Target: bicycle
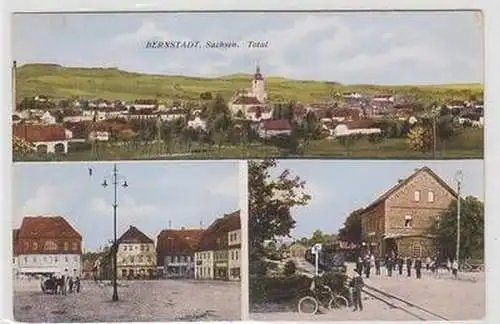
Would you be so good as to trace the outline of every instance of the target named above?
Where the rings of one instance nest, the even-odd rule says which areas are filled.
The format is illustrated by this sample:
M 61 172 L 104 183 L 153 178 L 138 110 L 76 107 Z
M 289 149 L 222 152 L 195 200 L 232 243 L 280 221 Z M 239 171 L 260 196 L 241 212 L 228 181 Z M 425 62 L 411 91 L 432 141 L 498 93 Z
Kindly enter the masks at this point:
M 315 293 L 314 282 L 311 288 L 312 294 L 301 298 L 298 303 L 298 310 L 300 314 L 316 314 L 319 310 L 320 305 L 331 310 L 339 309 L 344 307 L 348 307 L 349 303 L 347 299 L 341 295 L 334 293 L 332 289 L 329 286 L 323 285 L 320 287 L 324 289 L 321 293 Z

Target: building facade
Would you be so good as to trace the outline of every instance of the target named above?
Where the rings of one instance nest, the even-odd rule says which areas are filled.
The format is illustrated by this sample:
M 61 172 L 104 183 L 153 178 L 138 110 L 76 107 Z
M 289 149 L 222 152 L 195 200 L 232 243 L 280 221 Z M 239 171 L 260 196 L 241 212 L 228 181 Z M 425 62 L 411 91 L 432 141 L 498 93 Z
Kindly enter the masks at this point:
M 157 238 L 157 245 L 156 249 L 157 255 L 157 265 L 162 277 L 169 278 L 195 278 L 195 252 L 198 248 L 203 230 L 201 229 L 188 229 L 182 228 L 180 229 L 170 229 L 161 231 Z
M 232 280 L 240 280 L 241 266 L 241 229 L 240 212 L 236 211 L 215 220 L 203 234 L 201 238 L 199 250 L 195 254 L 195 279 L 201 279 Z
M 252 80 L 250 89 L 245 91 L 239 91 L 231 100 L 229 106 L 233 116 L 240 118 L 251 119 L 255 119 L 259 120 L 264 117 L 260 116 L 265 113 L 269 115 L 269 111 L 266 108 L 267 93 L 265 87 L 265 81 L 258 65 L 256 67 L 256 71 Z M 256 113 L 256 109 L 261 112 Z
M 130 226 L 128 230 L 118 239 L 117 266 L 118 278 L 131 280 L 136 279 L 150 279 L 156 277 L 156 254 L 154 241 L 134 226 Z
M 14 275 L 54 274 L 75 277 L 81 277 L 82 273 L 82 236 L 66 219 L 60 216 L 29 216 L 24 218 L 19 229 L 13 231 L 13 255 Z
M 441 214 L 447 210 L 452 202 L 456 200 L 457 194 L 448 184 L 429 168 L 425 167 L 416 170 L 410 177 L 401 180 L 394 186 L 375 201 L 365 208 L 361 216 L 362 220 L 362 233 L 369 249 L 376 255 L 383 256 L 392 252 L 404 257 L 420 257 L 433 256 L 438 252 L 438 248 L 434 243 L 433 237 L 428 233 L 429 229 L 438 221 Z

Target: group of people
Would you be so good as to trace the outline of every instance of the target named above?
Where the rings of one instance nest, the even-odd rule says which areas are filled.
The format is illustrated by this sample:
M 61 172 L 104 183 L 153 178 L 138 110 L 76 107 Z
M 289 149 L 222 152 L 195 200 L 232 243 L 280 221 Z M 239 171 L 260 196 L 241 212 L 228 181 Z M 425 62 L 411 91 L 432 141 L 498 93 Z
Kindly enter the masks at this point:
M 79 276 L 74 279 L 70 276 L 66 276 L 62 275 L 60 276 L 56 276 L 50 275 L 48 279 L 46 278 L 42 278 L 41 286 L 43 292 L 49 291 L 55 294 L 66 295 L 74 292 L 79 293 L 81 289 L 81 284 Z
M 382 262 L 386 269 L 387 276 L 392 277 L 393 272 L 397 272 L 402 276 L 405 268 L 406 270 L 407 277 L 412 277 L 412 269 L 415 270 L 416 279 L 421 279 L 422 275 L 422 269 L 425 268 L 425 270 L 437 275 L 440 265 L 437 257 L 416 258 L 397 256 L 394 252 L 390 254 L 387 254 L 383 260 L 380 258 L 376 257 L 372 254 L 368 254 L 363 257 L 358 257 L 356 264 L 356 273 L 363 274 L 369 279 L 371 273 L 371 269 L 375 268 L 375 275 L 381 275 L 381 270 Z M 458 271 L 458 262 L 448 259 L 446 267 L 447 270 L 452 272 L 456 278 Z

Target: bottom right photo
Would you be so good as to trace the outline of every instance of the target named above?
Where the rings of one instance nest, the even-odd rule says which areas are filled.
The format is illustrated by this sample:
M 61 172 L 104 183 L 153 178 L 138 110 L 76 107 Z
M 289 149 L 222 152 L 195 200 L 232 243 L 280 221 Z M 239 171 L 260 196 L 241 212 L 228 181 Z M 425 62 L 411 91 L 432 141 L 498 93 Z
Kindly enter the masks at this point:
M 249 256 L 249 304 L 251 320 L 274 321 L 349 321 L 353 320 L 372 321 L 430 320 L 437 321 L 478 320 L 485 318 L 486 291 L 484 240 L 484 160 L 410 161 L 267 160 L 249 161 L 248 172 L 249 215 L 248 220 Z

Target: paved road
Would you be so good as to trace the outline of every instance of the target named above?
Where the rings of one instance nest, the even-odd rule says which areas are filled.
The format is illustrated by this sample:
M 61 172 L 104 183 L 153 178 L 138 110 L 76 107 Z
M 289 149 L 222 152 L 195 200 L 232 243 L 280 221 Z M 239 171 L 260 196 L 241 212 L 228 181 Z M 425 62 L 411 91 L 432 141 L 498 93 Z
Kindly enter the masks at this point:
M 365 283 L 396 295 L 434 312 L 451 320 L 478 320 L 485 317 L 485 278 L 484 273 L 467 273 L 460 274 L 459 280 L 455 280 L 445 269 L 437 277 L 425 271 L 421 280 L 414 277 L 408 278 L 405 273 L 401 276 L 394 274 L 390 278 L 385 275 L 384 269 L 381 276 L 372 276 L 368 279 L 364 278 Z M 325 321 L 375 320 L 382 321 L 417 320 L 416 318 L 398 309 L 391 308 L 379 301 L 365 295 L 363 299 L 364 305 L 364 312 L 354 312 L 350 309 L 331 311 L 326 311 L 322 314 L 316 315 L 301 315 L 294 309 L 284 309 L 275 305 L 260 305 L 255 313 L 251 314 L 252 320 L 269 321 L 310 321 L 314 320 Z
M 55 295 L 45 295 L 40 292 L 34 292 L 18 291 L 14 293 L 14 317 L 16 321 L 25 322 L 119 322 L 137 321 L 145 322 L 154 321 L 235 321 L 241 319 L 241 290 L 239 282 L 193 281 L 167 280 L 159 281 L 134 281 L 126 282 L 127 287 L 119 287 L 120 302 L 116 303 L 111 302 L 112 288 L 108 286 L 100 286 L 93 282 L 82 282 L 82 293 L 65 296 Z

